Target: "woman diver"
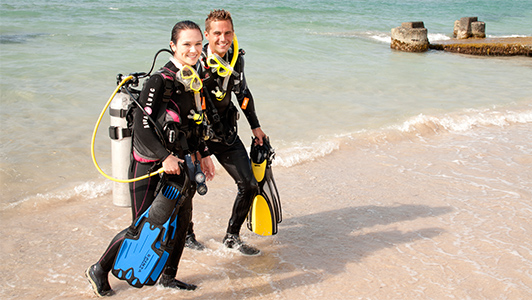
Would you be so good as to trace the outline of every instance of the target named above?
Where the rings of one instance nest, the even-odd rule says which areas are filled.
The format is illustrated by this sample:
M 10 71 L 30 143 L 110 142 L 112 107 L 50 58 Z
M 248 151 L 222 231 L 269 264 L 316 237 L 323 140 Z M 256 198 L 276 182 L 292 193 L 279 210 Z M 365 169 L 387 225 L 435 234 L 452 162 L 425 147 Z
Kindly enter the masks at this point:
M 162 165 L 164 171 L 163 180 L 180 180 L 177 186 L 182 186 L 180 205 L 177 209 L 176 230 L 171 242 L 172 248 L 158 283 L 162 286 L 190 290 L 194 290 L 197 286 L 179 281 L 175 278 L 179 261 L 183 251 L 187 229 L 191 220 L 192 208 L 192 199 L 196 189 L 194 180 L 183 180 L 186 170 L 181 169 L 185 156 L 189 155 L 203 167 L 209 180 L 214 176 L 214 166 L 204 141 L 201 119 L 191 117 L 191 112 L 198 112 L 197 101 L 203 84 L 194 69 L 201 55 L 203 35 L 198 25 L 191 21 L 180 21 L 172 29 L 170 45 L 173 55 L 165 66 L 147 80 L 140 94 L 139 102 L 143 109 L 135 109 L 133 113 L 133 146 L 129 177 L 133 178 L 146 174 Z M 109 296 L 114 294 L 108 280 L 108 274 L 112 270 L 120 248 L 128 231 L 128 227 L 115 236 L 100 259 L 86 270 L 86 275 L 97 296 Z M 154 176 L 130 184 L 131 197 L 134 223 L 150 206 L 154 201 L 158 184 L 164 181 L 158 176 Z

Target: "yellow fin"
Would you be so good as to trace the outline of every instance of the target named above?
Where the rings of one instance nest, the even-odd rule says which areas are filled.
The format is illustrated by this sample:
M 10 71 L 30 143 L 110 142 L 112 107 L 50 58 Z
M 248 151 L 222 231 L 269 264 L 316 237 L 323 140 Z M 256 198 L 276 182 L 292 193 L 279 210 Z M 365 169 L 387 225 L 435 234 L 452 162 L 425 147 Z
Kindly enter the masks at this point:
M 269 206 L 265 198 L 261 195 L 257 195 L 253 201 L 251 213 L 251 217 L 252 231 L 257 234 L 264 236 L 268 236 L 272 235 L 273 229 L 271 208 Z

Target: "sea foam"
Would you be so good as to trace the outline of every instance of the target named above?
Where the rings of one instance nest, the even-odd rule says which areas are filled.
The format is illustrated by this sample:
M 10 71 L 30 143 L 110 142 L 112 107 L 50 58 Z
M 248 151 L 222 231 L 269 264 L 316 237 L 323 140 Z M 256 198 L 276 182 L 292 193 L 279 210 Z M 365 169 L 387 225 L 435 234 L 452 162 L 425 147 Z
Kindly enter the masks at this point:
M 478 126 L 497 126 L 502 127 L 517 123 L 532 123 L 532 110 L 518 111 L 503 111 L 487 109 L 484 110 L 470 109 L 460 113 L 448 114 L 441 116 L 432 116 L 420 114 L 409 119 L 399 125 L 390 126 L 402 132 L 409 132 L 418 131 L 420 127 L 429 127 L 435 130 L 442 130 L 458 132 L 462 132 L 470 130 Z
M 532 109 L 516 110 L 510 110 L 497 108 L 489 109 L 467 109 L 460 112 L 437 115 L 419 114 L 411 117 L 400 123 L 389 125 L 373 130 L 362 130 L 355 132 L 326 137 L 322 136 L 307 145 L 300 143 L 285 147 L 277 151 L 273 165 L 288 167 L 315 160 L 328 155 L 335 151 L 340 149 L 341 145 L 346 144 L 356 147 L 363 147 L 369 143 L 377 144 L 411 138 L 413 136 L 428 138 L 433 135 L 445 132 L 463 133 L 472 132 L 475 128 L 493 126 L 501 128 L 515 124 L 521 124 L 532 123 Z
M 112 190 L 112 182 L 108 181 L 98 182 L 92 181 L 88 181 L 75 186 L 72 188 L 66 188 L 47 193 L 39 193 L 24 198 L 18 201 L 7 204 L 0 208 L 0 211 L 11 209 L 23 204 L 35 205 L 43 203 L 60 202 L 75 198 L 79 199 L 88 200 L 103 196 L 111 192 Z

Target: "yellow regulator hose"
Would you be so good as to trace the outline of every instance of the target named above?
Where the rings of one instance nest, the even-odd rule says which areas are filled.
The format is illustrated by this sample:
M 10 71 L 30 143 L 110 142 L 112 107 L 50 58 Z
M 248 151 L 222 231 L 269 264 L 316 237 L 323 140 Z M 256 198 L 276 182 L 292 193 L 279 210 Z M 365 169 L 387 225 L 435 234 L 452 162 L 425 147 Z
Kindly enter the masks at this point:
M 94 148 L 96 135 L 100 124 L 102 119 L 110 104 L 112 100 L 119 91 L 120 89 L 125 83 L 134 77 L 130 75 L 123 79 L 117 87 L 113 93 L 104 107 L 98 119 L 94 129 L 91 141 L 91 154 L 93 162 L 98 171 L 106 178 L 116 182 L 124 183 L 128 183 L 142 180 L 147 178 L 164 172 L 164 169 L 162 167 L 158 170 L 154 172 L 136 178 L 130 179 L 118 179 L 108 175 L 100 168 L 96 160 Z

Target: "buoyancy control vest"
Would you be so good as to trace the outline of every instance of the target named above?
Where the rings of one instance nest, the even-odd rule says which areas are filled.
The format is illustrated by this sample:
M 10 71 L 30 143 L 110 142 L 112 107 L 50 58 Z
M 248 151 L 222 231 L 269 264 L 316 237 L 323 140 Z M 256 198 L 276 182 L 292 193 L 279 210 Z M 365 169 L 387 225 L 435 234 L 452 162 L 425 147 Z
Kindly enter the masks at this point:
M 152 116 L 155 124 L 150 124 L 152 130 L 159 131 L 161 136 L 161 142 L 167 152 L 172 152 L 180 156 L 189 152 L 200 151 L 203 155 L 204 151 L 203 143 L 205 130 L 202 123 L 195 122 L 192 118 L 196 113 L 196 109 L 194 97 L 191 92 L 187 92 L 184 86 L 180 81 L 176 80 L 175 73 L 178 72 L 173 64 L 171 62 L 151 76 L 161 76 L 164 81 L 164 91 L 162 94 L 162 102 L 158 104 L 157 116 Z M 143 156 L 153 159 L 160 159 L 162 156 L 153 145 L 147 145 L 135 137 L 139 130 L 138 125 L 133 124 L 133 128 L 137 127 L 137 133 L 133 129 L 133 148 Z M 155 87 L 148 85 L 157 83 L 149 80 L 145 85 L 144 89 L 150 89 L 149 93 L 156 93 L 160 95 L 161 91 L 157 91 Z M 156 95 L 148 94 L 143 97 L 156 97 Z M 143 122 L 149 116 L 143 113 Z M 144 131 L 146 124 L 141 124 L 144 126 L 140 130 Z M 144 103 L 148 108 L 150 103 Z M 136 121 L 140 120 L 137 116 Z
M 226 75 L 227 71 L 231 66 L 228 61 L 233 62 L 234 50 L 235 44 L 234 43 L 223 58 L 210 53 L 209 44 L 204 46 L 200 60 L 200 76 L 203 78 L 204 92 L 207 105 L 207 116 L 212 130 L 212 136 L 211 141 L 223 143 L 227 145 L 232 145 L 238 136 L 237 120 L 239 119 L 239 110 L 231 98 L 231 93 L 234 93 L 239 106 L 247 119 L 252 130 L 260 126 L 255 110 L 253 97 L 247 85 L 244 73 L 244 59 L 245 51 L 238 48 L 238 56 L 235 62 L 230 75 Z M 219 68 L 220 64 L 225 67 Z
M 243 65 L 243 59 L 239 57 L 235 65 L 231 74 L 225 77 L 220 76 L 207 62 L 208 56 L 208 43 L 203 49 L 200 61 L 201 68 L 200 75 L 203 79 L 204 87 L 204 96 L 206 100 L 207 118 L 210 128 L 210 141 L 223 143 L 227 145 L 232 145 L 236 140 L 238 132 L 238 125 L 239 113 L 237 108 L 231 100 L 231 91 L 238 93 L 241 89 Z M 226 55 L 228 62 L 232 59 L 234 50 L 232 46 Z M 238 56 L 242 56 L 246 53 L 241 48 Z

